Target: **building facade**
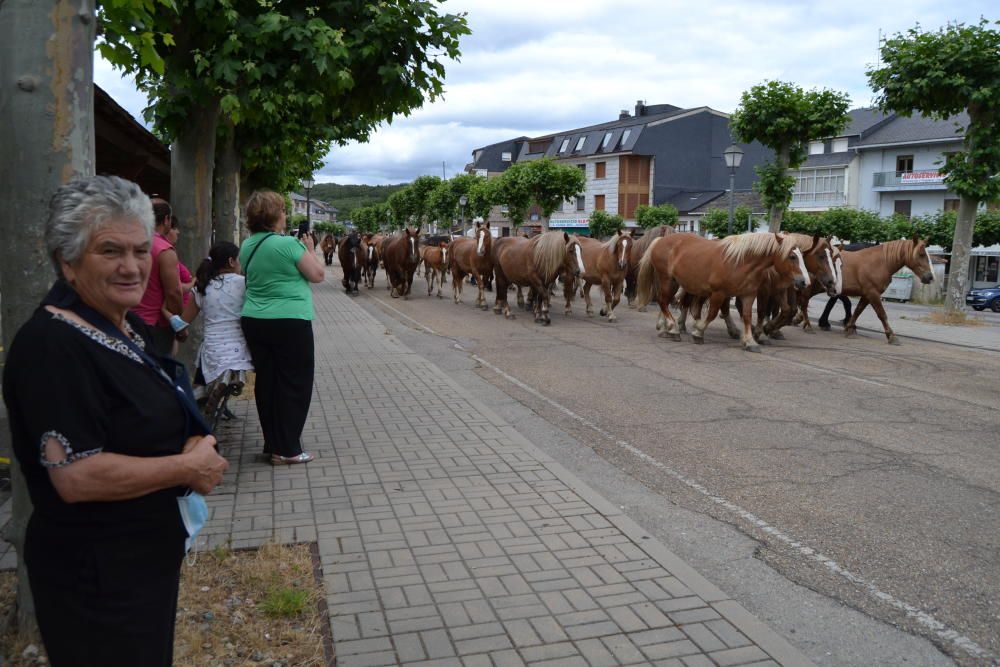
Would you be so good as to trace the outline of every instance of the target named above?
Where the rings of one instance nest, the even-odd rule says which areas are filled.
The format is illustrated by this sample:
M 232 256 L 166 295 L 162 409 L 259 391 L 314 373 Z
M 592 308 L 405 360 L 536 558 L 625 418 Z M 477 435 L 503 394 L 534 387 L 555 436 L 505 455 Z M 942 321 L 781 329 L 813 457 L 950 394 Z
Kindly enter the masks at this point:
M 338 209 L 324 201 L 313 198 L 308 199 L 297 193 L 293 192 L 289 194 L 292 203 L 292 214 L 306 216 L 308 208 L 310 221 L 310 226 L 319 222 L 337 222 Z

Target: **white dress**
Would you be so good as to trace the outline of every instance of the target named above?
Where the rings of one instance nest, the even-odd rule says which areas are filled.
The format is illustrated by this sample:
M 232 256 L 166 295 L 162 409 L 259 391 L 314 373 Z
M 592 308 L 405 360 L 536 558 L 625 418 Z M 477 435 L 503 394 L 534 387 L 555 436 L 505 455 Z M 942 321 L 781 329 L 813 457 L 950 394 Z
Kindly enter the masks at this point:
M 204 318 L 204 339 L 199 352 L 199 363 L 207 385 L 228 370 L 242 371 L 254 369 L 240 322 L 245 296 L 245 276 L 233 273 L 225 273 L 210 281 L 203 296 L 196 288 L 193 292 L 196 302 Z

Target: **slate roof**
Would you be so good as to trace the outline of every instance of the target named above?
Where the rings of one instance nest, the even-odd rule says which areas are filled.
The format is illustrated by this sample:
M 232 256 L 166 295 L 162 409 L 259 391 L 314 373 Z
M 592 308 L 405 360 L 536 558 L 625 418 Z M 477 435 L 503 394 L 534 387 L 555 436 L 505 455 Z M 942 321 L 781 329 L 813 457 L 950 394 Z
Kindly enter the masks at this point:
M 839 136 L 860 136 L 870 131 L 881 123 L 891 119 L 893 115 L 892 113 L 884 112 L 876 108 L 860 108 L 851 110 L 848 113 L 850 120 L 846 128 Z
M 809 155 L 805 162 L 803 163 L 801 168 L 814 168 L 840 166 L 847 166 L 856 155 L 854 152 L 846 152 L 819 154 Z
M 962 141 L 963 135 L 956 126 L 967 127 L 969 120 L 965 112 L 944 120 L 937 120 L 926 118 L 916 114 L 910 117 L 896 116 L 890 121 L 857 143 L 857 147 L 873 146 L 887 144 L 905 144 L 939 140 L 943 141 L 948 140 Z
M 520 144 L 528 140 L 524 135 L 517 138 L 504 141 L 478 148 L 473 151 L 474 161 L 467 166 L 467 170 L 485 169 L 489 172 L 503 172 L 517 159 Z M 511 161 L 504 161 L 500 158 L 504 152 L 511 152 Z M 474 157 L 480 152 L 478 159 Z
M 666 203 L 670 203 L 677 208 L 680 214 L 685 214 L 693 211 L 711 202 L 727 192 L 724 190 L 714 190 L 710 191 L 703 191 L 681 192 L 674 195 L 669 198 Z

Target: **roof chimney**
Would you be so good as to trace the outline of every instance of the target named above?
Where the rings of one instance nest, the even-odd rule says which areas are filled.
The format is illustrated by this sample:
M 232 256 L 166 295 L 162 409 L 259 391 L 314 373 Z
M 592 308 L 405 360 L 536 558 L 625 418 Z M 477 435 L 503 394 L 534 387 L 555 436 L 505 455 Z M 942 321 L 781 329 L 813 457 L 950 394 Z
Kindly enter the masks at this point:
M 619 120 L 622 120 L 630 117 L 629 111 L 627 109 L 623 109 L 621 110 L 620 111 Z
M 645 104 L 643 100 L 637 100 L 635 108 L 635 116 L 637 117 L 641 116 L 645 114 Z

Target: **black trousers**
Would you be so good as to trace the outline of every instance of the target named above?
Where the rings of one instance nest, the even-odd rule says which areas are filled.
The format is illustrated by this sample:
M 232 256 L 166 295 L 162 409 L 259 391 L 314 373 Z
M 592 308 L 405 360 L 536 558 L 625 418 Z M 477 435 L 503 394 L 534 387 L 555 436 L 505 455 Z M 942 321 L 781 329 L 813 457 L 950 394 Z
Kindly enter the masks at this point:
M 146 532 L 97 541 L 86 538 L 71 540 L 60 534 L 50 534 L 33 518 L 29 523 L 25 544 L 25 558 L 30 586 L 36 606 L 36 616 L 50 664 L 55 667 L 171 667 L 180 570 L 183 555 L 184 534 L 172 525 L 157 533 Z
M 302 453 L 301 438 L 311 401 L 314 377 L 314 341 L 311 321 L 298 319 L 263 319 L 243 317 L 241 323 L 255 369 L 255 401 L 265 441 L 265 452 L 288 457 Z
M 852 305 L 850 300 L 845 295 L 838 295 L 829 299 L 819 320 L 819 326 L 829 326 L 829 318 L 835 305 L 838 301 L 843 304 L 845 315 L 844 321 L 845 323 L 850 319 L 852 312 Z

